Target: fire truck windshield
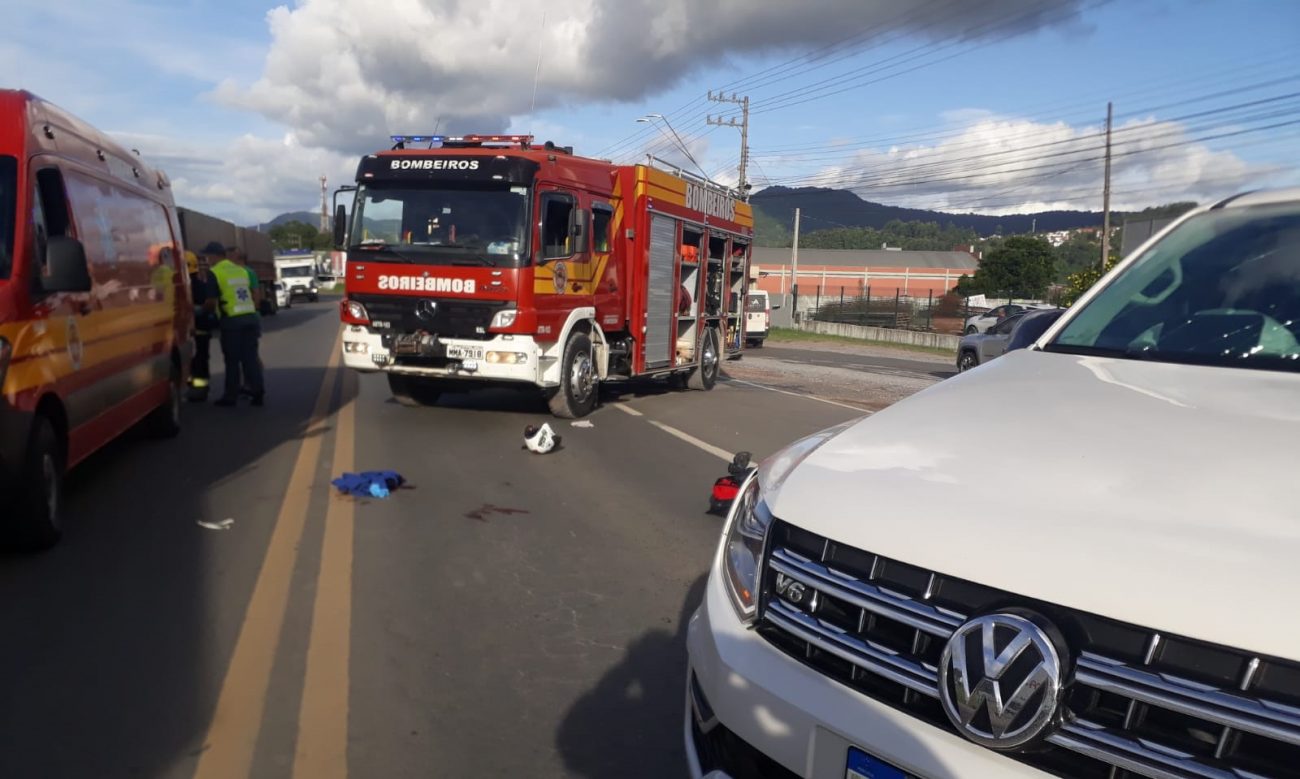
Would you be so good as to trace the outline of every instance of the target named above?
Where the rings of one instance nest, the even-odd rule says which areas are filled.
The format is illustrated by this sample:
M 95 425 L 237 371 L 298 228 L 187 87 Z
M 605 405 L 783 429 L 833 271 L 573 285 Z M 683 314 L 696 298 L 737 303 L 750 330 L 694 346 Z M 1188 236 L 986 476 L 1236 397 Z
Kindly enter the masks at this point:
M 463 264 L 515 267 L 522 265 L 527 257 L 527 218 L 528 188 L 516 185 L 468 183 L 457 185 L 414 186 L 404 183 L 400 185 L 369 184 L 359 187 L 352 222 L 350 251 L 375 255 L 371 260 L 446 265 Z
M 0 155 L 0 280 L 9 278 L 12 269 L 16 201 L 17 161 L 13 156 Z

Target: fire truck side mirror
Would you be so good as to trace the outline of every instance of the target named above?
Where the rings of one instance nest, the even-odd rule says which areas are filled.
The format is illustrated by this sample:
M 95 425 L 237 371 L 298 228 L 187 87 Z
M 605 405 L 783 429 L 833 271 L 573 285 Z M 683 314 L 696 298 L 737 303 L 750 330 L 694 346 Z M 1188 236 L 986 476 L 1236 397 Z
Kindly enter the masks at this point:
M 333 226 L 333 241 L 335 248 L 342 249 L 345 238 L 345 232 L 347 217 L 346 206 L 340 204 L 336 208 Z
M 573 249 L 574 253 L 584 253 L 587 249 L 587 242 L 588 230 L 586 229 L 588 221 L 588 210 L 580 208 L 576 208 L 571 212 L 572 216 L 570 228 L 570 232 L 573 238 Z

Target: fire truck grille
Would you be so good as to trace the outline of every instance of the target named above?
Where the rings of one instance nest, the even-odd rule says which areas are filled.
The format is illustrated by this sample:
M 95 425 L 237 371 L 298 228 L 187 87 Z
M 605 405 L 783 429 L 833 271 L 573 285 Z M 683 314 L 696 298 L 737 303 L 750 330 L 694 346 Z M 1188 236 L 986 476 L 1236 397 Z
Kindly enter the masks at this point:
M 1064 723 L 1037 749 L 1007 755 L 1062 777 L 1204 777 L 1216 779 L 1294 776 L 1300 763 L 1300 664 L 1171 635 L 1013 594 L 876 555 L 777 521 L 773 525 L 763 569 L 761 635 L 781 651 L 858 692 L 950 732 L 956 732 L 939 704 L 938 667 L 946 639 L 968 618 L 1013 606 L 1030 609 L 1050 619 L 1062 632 L 1073 653 L 1074 672 L 1064 691 Z M 798 596 L 790 596 L 789 581 L 799 582 Z M 785 583 L 786 594 L 777 592 L 778 576 Z
M 488 327 L 496 312 L 506 307 L 508 303 L 500 301 L 476 301 L 457 299 L 379 295 L 352 295 L 351 297 L 365 306 L 371 320 L 379 329 L 404 332 L 425 331 L 442 337 L 486 340 L 490 338 Z M 427 309 L 427 303 L 436 304 L 431 313 Z

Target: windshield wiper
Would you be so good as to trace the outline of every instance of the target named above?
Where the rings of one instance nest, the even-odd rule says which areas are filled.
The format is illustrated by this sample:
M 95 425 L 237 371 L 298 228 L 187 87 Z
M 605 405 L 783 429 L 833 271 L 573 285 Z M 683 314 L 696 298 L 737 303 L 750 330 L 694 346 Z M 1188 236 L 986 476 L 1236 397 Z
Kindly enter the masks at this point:
M 369 242 L 371 243 L 357 244 L 349 247 L 348 252 L 356 251 L 367 252 L 383 251 L 393 255 L 411 264 L 416 261 L 414 257 L 385 242 Z

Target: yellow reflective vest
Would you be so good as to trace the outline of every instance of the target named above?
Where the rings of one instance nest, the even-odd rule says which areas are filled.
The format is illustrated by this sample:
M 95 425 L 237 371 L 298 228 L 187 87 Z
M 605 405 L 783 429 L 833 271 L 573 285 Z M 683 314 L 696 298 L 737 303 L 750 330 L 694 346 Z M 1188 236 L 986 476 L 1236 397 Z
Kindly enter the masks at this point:
M 247 269 L 225 258 L 210 268 L 218 287 L 221 312 L 224 319 L 257 314 L 253 292 L 253 281 L 251 272 Z

